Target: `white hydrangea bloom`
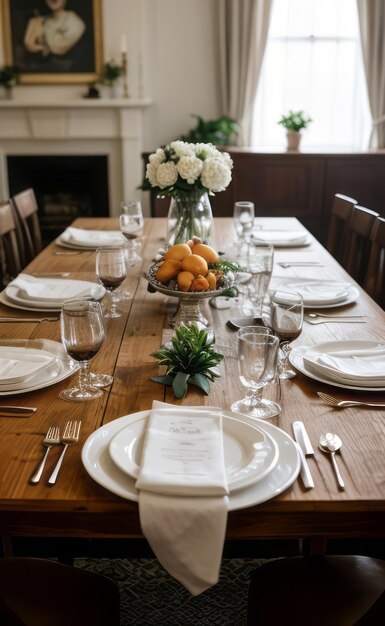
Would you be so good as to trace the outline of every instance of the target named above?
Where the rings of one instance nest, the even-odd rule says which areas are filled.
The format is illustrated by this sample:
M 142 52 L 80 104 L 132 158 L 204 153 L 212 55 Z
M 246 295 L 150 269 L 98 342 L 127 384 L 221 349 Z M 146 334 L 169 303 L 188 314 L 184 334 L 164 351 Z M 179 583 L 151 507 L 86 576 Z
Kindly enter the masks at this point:
M 191 148 L 191 144 L 178 140 L 170 143 L 170 148 L 174 151 L 177 156 L 177 157 L 181 158 L 184 156 L 190 156 L 194 155 L 194 151 Z
M 162 148 L 158 148 L 155 153 L 151 154 L 149 157 L 149 162 L 153 164 L 158 166 L 161 163 L 165 161 L 165 154 L 163 149 Z
M 214 192 L 219 192 L 225 190 L 231 180 L 231 170 L 221 158 L 217 157 L 211 157 L 204 160 L 201 177 L 201 181 L 204 187 Z
M 157 183 L 160 188 L 164 188 L 173 185 L 177 181 L 178 175 L 177 170 L 173 161 L 168 161 L 170 162 L 161 163 L 158 168 L 156 173 L 157 177 Z
M 190 144 L 194 146 L 195 150 L 195 154 L 200 154 L 204 155 L 204 158 L 212 158 L 219 157 L 220 153 L 214 145 L 209 143 L 199 143 L 195 144 Z
M 201 173 L 203 165 L 202 161 L 194 156 L 182 156 L 176 166 L 176 168 L 180 176 L 184 179 L 190 184 L 193 184 L 197 179 Z
M 220 153 L 220 155 L 227 167 L 229 167 L 231 170 L 233 167 L 233 162 L 230 156 L 227 152 L 222 152 L 224 153 Z
M 156 163 L 151 162 L 147 164 L 146 169 L 146 177 L 149 181 L 150 183 L 153 187 L 158 186 L 157 172 L 159 165 Z

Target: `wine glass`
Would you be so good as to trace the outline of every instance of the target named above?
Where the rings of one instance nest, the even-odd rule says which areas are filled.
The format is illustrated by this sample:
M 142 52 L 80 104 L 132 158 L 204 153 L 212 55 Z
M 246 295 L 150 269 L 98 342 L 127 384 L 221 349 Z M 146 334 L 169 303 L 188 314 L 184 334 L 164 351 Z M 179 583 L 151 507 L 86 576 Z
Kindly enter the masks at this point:
M 296 376 L 296 372 L 288 367 L 288 359 L 291 348 L 290 344 L 301 334 L 303 325 L 303 316 L 304 310 L 302 296 L 297 292 L 280 289 L 271 293 L 271 322 L 270 324 L 273 331 L 279 338 L 280 344 L 279 379 L 288 379 Z
M 262 398 L 262 390 L 266 385 L 274 380 L 275 376 L 278 356 L 279 342 L 278 337 L 272 334 L 268 329 L 255 326 L 248 326 L 238 330 L 238 357 L 239 375 L 242 385 L 252 393 L 231 405 L 231 411 L 242 413 L 258 419 L 266 419 L 279 414 L 281 407 L 275 402 Z
M 98 352 L 103 344 L 106 336 L 103 314 L 100 303 L 87 300 L 74 300 L 63 303 L 60 320 L 61 330 L 61 341 L 68 355 L 74 360 L 79 362 L 80 367 L 79 372 L 78 386 L 60 392 L 60 397 L 65 400 L 76 401 L 86 401 L 95 399 L 103 395 L 103 391 L 90 386 L 89 362 Z
M 246 242 L 250 236 L 253 228 L 255 214 L 254 209 L 254 203 L 246 201 L 241 201 L 234 204 L 233 217 L 234 225 L 235 229 L 238 239 L 242 242 Z
M 140 246 L 139 239 L 143 232 L 144 220 L 142 211 L 141 202 L 137 200 L 131 200 L 127 201 L 121 202 L 120 229 L 127 241 L 127 246 L 129 253 L 129 263 L 132 265 L 140 261 L 140 258 L 136 251 Z
M 273 246 L 266 244 L 251 243 L 247 246 L 246 269 L 251 276 L 250 280 L 248 283 L 247 298 L 251 304 L 252 312 L 251 314 L 257 317 L 262 317 L 262 310 L 263 300 L 267 293 L 273 269 L 274 251 Z
M 105 318 L 116 318 L 122 315 L 116 311 L 117 303 L 112 297 L 112 293 L 125 279 L 127 275 L 127 264 L 125 252 L 123 248 L 118 248 L 103 247 L 97 248 L 96 255 L 96 272 L 98 280 L 106 289 L 110 294 L 110 305 L 109 309 L 105 314 Z

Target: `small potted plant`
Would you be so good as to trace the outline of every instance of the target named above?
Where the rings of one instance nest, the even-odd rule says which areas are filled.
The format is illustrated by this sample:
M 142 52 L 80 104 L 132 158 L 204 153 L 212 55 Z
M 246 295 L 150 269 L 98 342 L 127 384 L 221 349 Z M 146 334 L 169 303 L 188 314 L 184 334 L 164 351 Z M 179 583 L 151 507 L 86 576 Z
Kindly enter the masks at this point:
M 299 148 L 301 137 L 301 130 L 309 125 L 312 121 L 312 119 L 306 115 L 305 115 L 303 111 L 299 111 L 295 112 L 290 110 L 288 114 L 284 116 L 279 120 L 278 124 L 282 125 L 287 131 L 287 146 L 288 150 L 298 150 Z
M 123 67 L 117 63 L 112 59 L 104 64 L 102 72 L 102 85 L 106 85 L 108 88 L 109 95 L 113 97 L 118 97 L 122 95 L 119 89 L 121 86 L 119 80 L 123 74 Z
M 236 136 L 239 134 L 239 126 L 236 121 L 226 116 L 213 120 L 206 121 L 198 115 L 192 115 L 197 119 L 197 124 L 195 128 L 190 130 L 186 136 L 182 136 L 180 140 L 192 143 L 210 143 L 217 146 L 229 146 L 234 144 Z
M 0 86 L 2 86 L 4 90 L 4 97 L 8 99 L 12 99 L 12 88 L 18 83 L 19 79 L 19 70 L 17 66 L 12 66 L 8 65 L 0 68 Z

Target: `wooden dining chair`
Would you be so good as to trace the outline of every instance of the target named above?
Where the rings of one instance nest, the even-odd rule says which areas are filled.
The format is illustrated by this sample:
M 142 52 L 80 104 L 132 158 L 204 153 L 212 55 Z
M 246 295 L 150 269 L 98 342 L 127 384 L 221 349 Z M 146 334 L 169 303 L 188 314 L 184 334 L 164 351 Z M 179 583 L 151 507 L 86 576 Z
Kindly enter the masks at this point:
M 385 218 L 377 217 L 371 235 L 371 249 L 367 269 L 363 283 L 363 287 L 367 292 L 381 307 L 385 309 Z
M 38 206 L 35 194 L 33 188 L 29 188 L 11 197 L 11 202 L 15 212 L 15 217 L 17 225 L 19 246 L 22 251 L 22 259 L 23 265 L 27 265 L 41 250 L 43 246 L 42 241 L 41 230 L 38 215 Z
M 365 556 L 328 556 L 314 557 L 296 557 L 279 559 L 265 563 L 252 572 L 250 581 L 248 597 L 247 626 L 297 626 L 301 624 L 308 624 L 312 626 L 351 626 L 355 625 L 378 626 L 385 623 L 385 561 Z
M 48 560 L 28 557 L 14 557 L 10 558 L 0 558 L 0 625 L 8 626 L 120 626 L 120 608 L 119 589 L 115 582 L 104 576 Z
M 353 209 L 353 212 L 348 226 L 346 248 L 342 265 L 353 278 L 362 286 L 364 279 L 369 259 L 371 244 L 371 236 L 375 222 L 379 214 L 376 212 L 364 207 L 356 205 Z
M 357 205 L 357 201 L 350 197 L 337 193 L 334 197 L 331 211 L 327 242 L 327 249 L 338 262 L 342 264 L 344 258 L 344 254 L 346 243 L 349 224 L 353 211 L 354 206 Z
M 4 286 L 19 274 L 22 268 L 22 264 L 20 254 L 16 232 L 16 223 L 13 210 L 9 202 L 0 206 L 0 253 L 1 273 Z

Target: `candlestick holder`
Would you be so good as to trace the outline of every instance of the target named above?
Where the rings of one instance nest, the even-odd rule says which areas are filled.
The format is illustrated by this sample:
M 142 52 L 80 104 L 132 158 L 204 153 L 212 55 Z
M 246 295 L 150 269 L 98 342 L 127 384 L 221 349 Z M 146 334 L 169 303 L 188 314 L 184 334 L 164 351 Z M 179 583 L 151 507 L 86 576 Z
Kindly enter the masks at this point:
M 127 98 L 129 97 L 128 84 L 127 75 L 128 61 L 127 56 L 127 52 L 123 51 L 125 52 L 122 52 L 122 59 L 123 79 L 124 93 L 124 97 Z

